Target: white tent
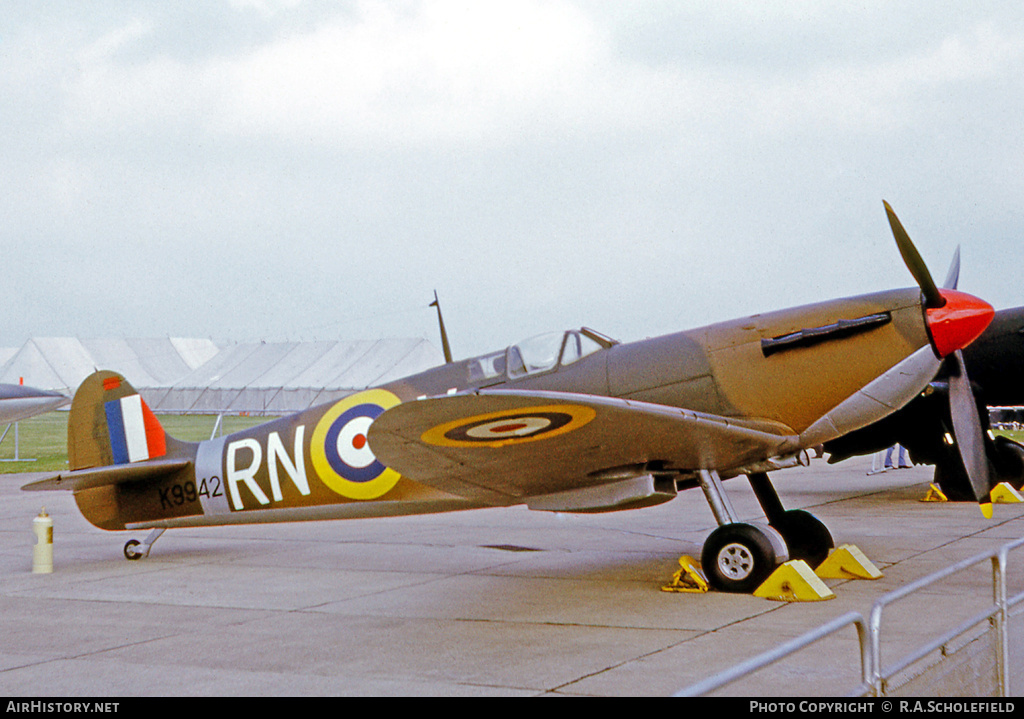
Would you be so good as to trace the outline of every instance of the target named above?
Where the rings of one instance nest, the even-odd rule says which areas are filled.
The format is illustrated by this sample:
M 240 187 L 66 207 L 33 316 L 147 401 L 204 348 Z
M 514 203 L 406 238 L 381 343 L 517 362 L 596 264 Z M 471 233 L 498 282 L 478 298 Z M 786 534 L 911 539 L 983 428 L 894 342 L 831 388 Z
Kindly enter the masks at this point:
M 17 383 L 22 377 L 28 385 L 72 394 L 84 378 L 97 369 L 111 369 L 124 375 L 156 412 L 204 413 L 239 412 L 279 414 L 293 412 L 436 366 L 444 360 L 440 352 L 428 342 L 418 338 L 353 341 L 241 343 L 219 346 L 211 340 L 176 338 L 154 339 L 122 339 L 32 338 L 0 365 L 0 382 Z
M 443 362 L 442 354 L 426 340 L 413 339 L 386 339 L 374 341 L 238 344 L 224 348 L 216 357 L 162 391 L 152 391 L 147 399 L 155 411 L 204 412 L 240 411 L 277 414 L 296 411 L 427 369 Z
M 151 386 L 169 383 L 209 361 L 219 352 L 218 346 L 210 340 L 185 340 L 173 338 L 153 339 L 105 339 L 85 340 L 63 337 L 31 338 L 0 367 L 0 382 L 17 383 L 22 377 L 25 383 L 35 387 L 73 393 L 83 379 L 97 369 L 114 369 L 122 373 L 136 386 Z

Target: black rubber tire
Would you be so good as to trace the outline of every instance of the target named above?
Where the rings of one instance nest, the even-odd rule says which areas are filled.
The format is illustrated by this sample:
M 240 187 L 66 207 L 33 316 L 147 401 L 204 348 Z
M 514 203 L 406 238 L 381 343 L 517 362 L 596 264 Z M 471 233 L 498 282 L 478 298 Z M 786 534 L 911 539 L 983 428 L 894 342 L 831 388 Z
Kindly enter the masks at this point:
M 132 561 L 141 559 L 143 555 L 142 552 L 135 551 L 135 547 L 139 547 L 141 543 L 137 540 L 132 539 L 128 541 L 124 546 L 123 552 L 126 559 Z
M 937 484 L 949 501 L 960 502 L 975 502 L 974 491 L 968 476 L 958 456 L 936 465 L 933 477 L 933 481 Z
M 1024 484 L 1024 446 L 1004 436 L 997 436 L 994 443 L 995 447 L 995 455 L 993 463 L 994 475 L 993 485 L 1003 481 L 1008 481 L 1015 489 L 1020 490 Z
M 803 510 L 788 510 L 777 521 L 771 524 L 783 537 L 789 550 L 790 560 L 804 560 L 812 569 L 816 569 L 828 556 L 830 550 L 834 548 L 834 540 L 828 529 L 817 517 Z
M 741 523 L 721 525 L 708 536 L 702 551 L 702 569 L 711 587 L 722 592 L 751 593 L 764 582 L 776 568 L 776 555 L 771 542 L 762 530 L 752 525 Z

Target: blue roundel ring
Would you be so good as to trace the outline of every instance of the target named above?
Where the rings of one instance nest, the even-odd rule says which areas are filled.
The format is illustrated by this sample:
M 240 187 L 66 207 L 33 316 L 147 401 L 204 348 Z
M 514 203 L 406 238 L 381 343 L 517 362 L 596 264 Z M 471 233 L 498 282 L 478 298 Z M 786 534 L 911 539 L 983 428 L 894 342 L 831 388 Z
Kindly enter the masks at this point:
M 350 500 L 373 500 L 385 495 L 394 488 L 401 478 L 397 472 L 378 461 L 368 443 L 369 430 L 375 419 L 391 408 L 402 402 L 397 396 L 385 389 L 370 389 L 345 397 L 333 404 L 318 420 L 312 434 L 309 445 L 311 462 L 319 480 L 332 491 Z
M 343 413 L 332 423 L 326 434 L 324 450 L 327 461 L 333 470 L 342 478 L 351 482 L 362 483 L 372 481 L 381 475 L 387 467 L 374 457 L 371 464 L 363 467 L 352 466 L 339 455 L 338 439 L 343 429 L 352 421 L 361 418 L 368 418 L 372 421 L 385 411 L 382 407 L 372 404 L 361 404 L 350 409 Z

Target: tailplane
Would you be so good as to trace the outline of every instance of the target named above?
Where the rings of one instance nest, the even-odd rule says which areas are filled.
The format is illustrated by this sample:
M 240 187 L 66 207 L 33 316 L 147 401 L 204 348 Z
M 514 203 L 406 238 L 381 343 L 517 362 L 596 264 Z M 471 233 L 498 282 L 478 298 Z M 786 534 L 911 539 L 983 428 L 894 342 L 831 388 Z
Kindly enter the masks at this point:
M 134 388 L 119 374 L 109 371 L 98 371 L 86 378 L 75 394 L 68 419 L 68 457 L 70 470 L 76 470 L 114 465 L 122 465 L 165 457 L 177 442 L 166 433 L 159 421 Z

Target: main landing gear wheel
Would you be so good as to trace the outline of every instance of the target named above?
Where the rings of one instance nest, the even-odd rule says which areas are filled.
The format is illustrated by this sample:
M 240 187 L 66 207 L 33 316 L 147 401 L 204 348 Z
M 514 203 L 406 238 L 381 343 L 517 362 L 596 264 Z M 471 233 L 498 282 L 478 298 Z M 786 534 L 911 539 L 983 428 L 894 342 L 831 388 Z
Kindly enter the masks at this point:
M 958 502 L 976 501 L 970 479 L 959 457 L 955 457 L 936 464 L 933 477 L 934 481 L 942 491 L 949 501 Z
M 771 541 L 760 528 L 744 523 L 731 523 L 722 525 L 712 532 L 705 543 L 702 552 L 702 568 L 711 586 L 720 591 L 742 593 L 751 593 L 766 580 L 776 568 L 776 554 Z
M 992 481 L 993 485 L 1003 481 L 1008 481 L 1016 489 L 1020 490 L 1024 484 L 1024 446 L 1004 436 L 997 436 L 994 443 L 995 447 L 995 455 L 993 463 L 997 478 Z
M 763 473 L 748 474 L 748 479 L 771 527 L 784 538 L 790 560 L 804 560 L 814 569 L 828 557 L 829 552 L 834 546 L 834 540 L 825 525 L 810 513 L 803 510 L 785 510 L 767 474 Z
M 791 560 L 804 560 L 812 569 L 816 569 L 828 556 L 831 549 L 835 547 L 833 538 L 825 525 L 813 515 L 803 510 L 790 510 L 784 512 L 778 519 L 770 524 L 784 537 Z

